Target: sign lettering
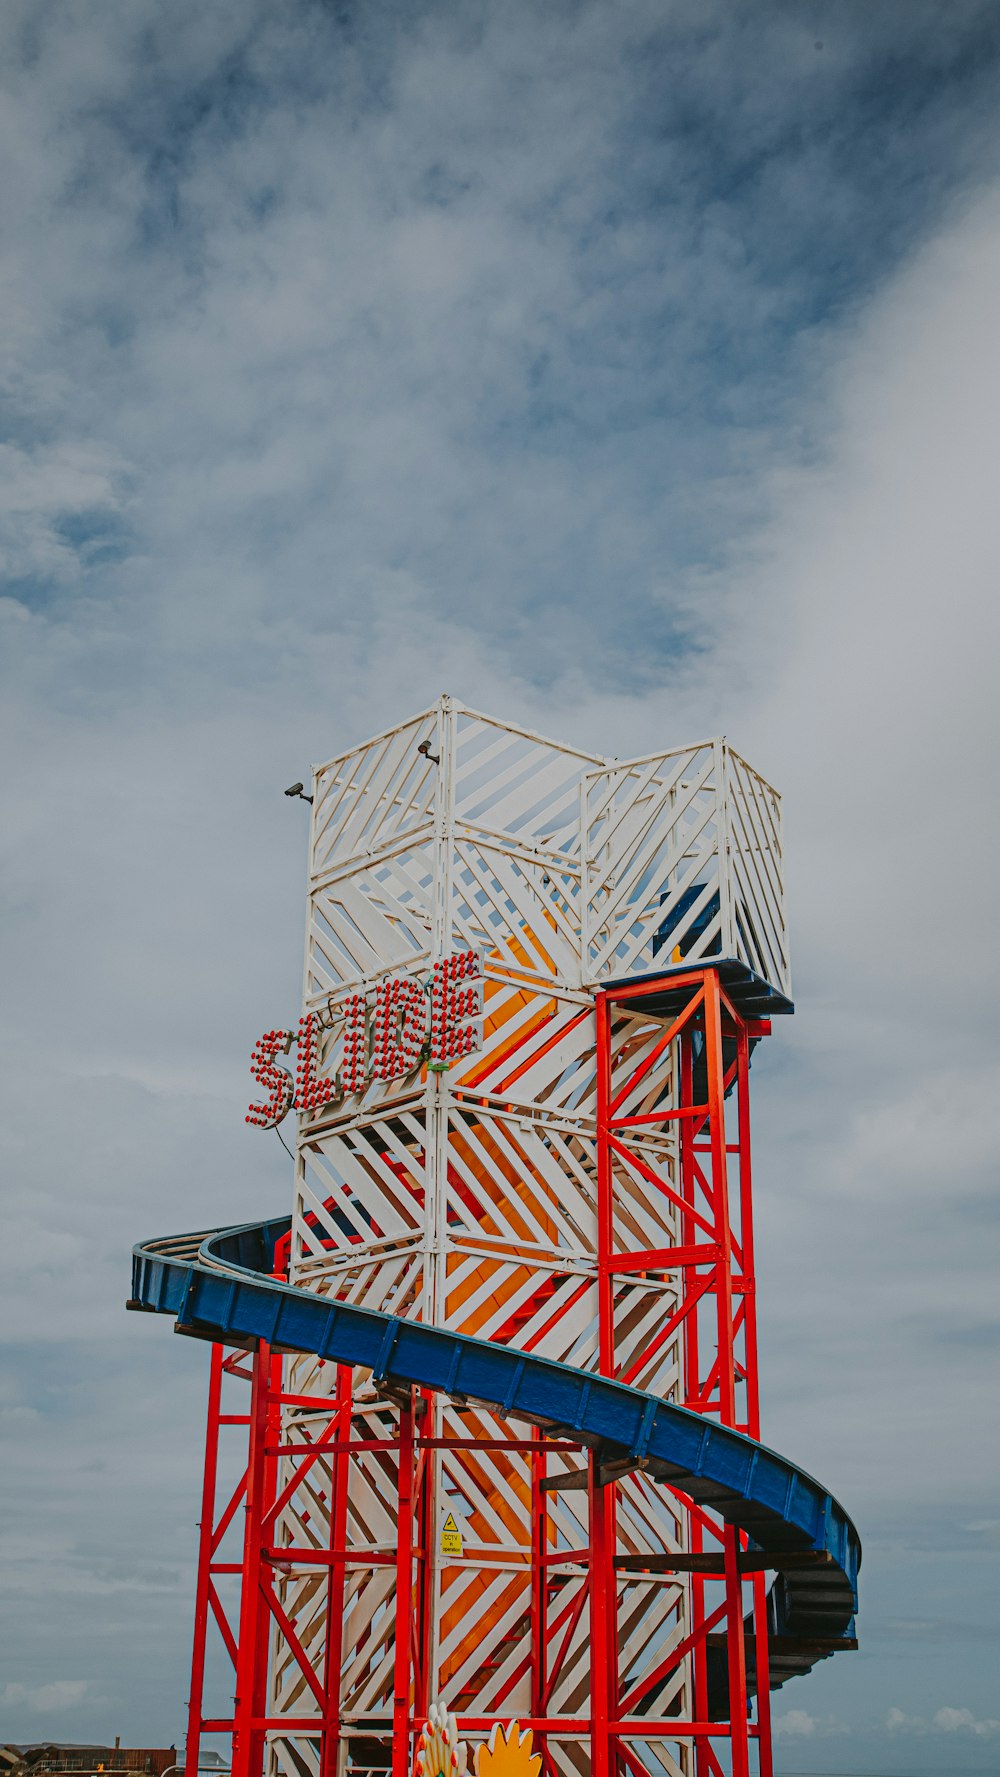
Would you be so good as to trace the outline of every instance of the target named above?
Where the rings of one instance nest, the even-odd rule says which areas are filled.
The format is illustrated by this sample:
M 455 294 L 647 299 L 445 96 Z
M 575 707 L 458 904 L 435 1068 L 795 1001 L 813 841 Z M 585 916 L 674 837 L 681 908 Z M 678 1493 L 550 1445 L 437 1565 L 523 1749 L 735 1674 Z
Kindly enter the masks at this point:
M 245 1122 L 258 1127 L 275 1128 L 292 1108 L 308 1114 L 362 1093 L 371 1080 L 390 1081 L 414 1073 L 425 1061 L 431 1071 L 441 1072 L 482 1046 L 483 981 L 481 957 L 469 950 L 439 960 L 426 983 L 400 976 L 379 982 L 370 996 L 358 990 L 336 1006 L 331 996 L 325 1008 L 311 1011 L 301 1017 L 297 1033 L 285 1029 L 268 1031 L 256 1043 L 251 1060 L 251 1073 L 269 1094 L 264 1102 L 250 1104 Z M 339 1066 L 326 1076 L 319 1073 L 319 1051 L 323 1032 L 337 1030 L 342 1051 Z M 289 1052 L 293 1043 L 298 1046 L 295 1076 L 275 1063 L 275 1055 Z
M 453 1513 L 448 1511 L 440 1536 L 440 1547 L 443 1554 L 462 1556 L 463 1552 L 463 1537 Z

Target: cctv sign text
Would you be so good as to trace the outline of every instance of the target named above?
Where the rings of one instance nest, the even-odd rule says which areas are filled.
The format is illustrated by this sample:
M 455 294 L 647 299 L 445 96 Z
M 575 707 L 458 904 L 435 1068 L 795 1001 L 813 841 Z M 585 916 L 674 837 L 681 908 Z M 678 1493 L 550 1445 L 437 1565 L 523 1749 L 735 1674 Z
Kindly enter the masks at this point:
M 251 1060 L 251 1073 L 268 1096 L 264 1102 L 250 1104 L 245 1122 L 265 1129 L 277 1126 L 292 1108 L 310 1114 L 362 1093 L 372 1080 L 390 1081 L 413 1073 L 425 1062 L 431 1071 L 445 1071 L 452 1063 L 482 1047 L 482 960 L 475 951 L 457 953 L 435 963 L 430 979 L 423 983 L 404 976 L 381 981 L 369 992 L 357 991 L 335 1005 L 331 996 L 325 1008 L 308 1012 L 300 1019 L 298 1030 L 270 1029 L 256 1043 Z M 342 1052 L 339 1066 L 327 1076 L 320 1075 L 318 1058 L 323 1033 L 342 1026 Z M 295 1077 L 275 1060 L 279 1054 L 288 1054 L 294 1044 L 298 1047 Z

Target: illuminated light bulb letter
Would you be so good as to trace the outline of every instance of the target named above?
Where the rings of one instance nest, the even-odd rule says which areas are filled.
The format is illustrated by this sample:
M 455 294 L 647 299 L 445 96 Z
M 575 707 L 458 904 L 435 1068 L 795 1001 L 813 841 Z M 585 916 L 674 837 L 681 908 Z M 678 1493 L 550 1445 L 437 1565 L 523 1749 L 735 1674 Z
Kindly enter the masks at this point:
M 373 1076 L 387 1081 L 413 1072 L 418 1067 L 427 1033 L 429 1012 L 427 997 L 418 983 L 403 978 L 380 982 L 375 989 L 375 1043 L 373 1061 Z
M 367 1008 L 364 994 L 354 993 L 344 1003 L 342 1009 L 344 1020 L 343 1056 L 340 1073 L 345 1096 L 353 1096 L 363 1094 L 366 1082 L 367 1042 Z
M 475 979 L 469 985 L 458 985 L 482 974 L 482 962 L 477 952 L 460 953 L 435 963 L 432 978 L 430 1059 L 432 1064 L 446 1065 L 479 1049 L 483 1043 L 482 1009 L 483 982 Z
M 298 1057 L 295 1104 L 297 1109 L 308 1114 L 315 1112 L 329 1103 L 338 1101 L 342 1098 L 344 1090 L 340 1074 L 320 1078 L 317 1072 L 319 1039 L 321 1027 L 318 1015 L 310 1011 L 300 1019 L 298 1039 Z
M 253 1051 L 250 1070 L 252 1075 L 270 1095 L 267 1103 L 250 1103 L 245 1121 L 252 1125 L 264 1128 L 276 1127 L 292 1107 L 295 1096 L 295 1087 L 289 1070 L 275 1064 L 274 1057 L 279 1053 L 288 1053 L 295 1036 L 289 1030 L 273 1030 L 264 1034 L 258 1041 Z

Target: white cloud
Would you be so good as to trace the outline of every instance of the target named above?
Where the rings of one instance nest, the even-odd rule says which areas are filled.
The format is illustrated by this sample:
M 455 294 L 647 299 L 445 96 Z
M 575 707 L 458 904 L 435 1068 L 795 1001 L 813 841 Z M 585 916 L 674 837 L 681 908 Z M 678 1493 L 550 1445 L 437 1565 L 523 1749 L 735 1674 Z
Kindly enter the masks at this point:
M 64 1711 L 79 1704 L 85 1696 L 88 1686 L 85 1680 L 54 1680 L 33 1688 L 15 1682 L 5 1684 L 0 1695 L 0 1704 L 12 1707 L 26 1707 L 31 1711 L 41 1713 Z
M 983 1538 L 989 1545 L 1000 1549 L 1000 1518 L 994 1517 L 971 1521 L 960 1526 L 967 1534 Z
M 993 314 L 1000 287 L 1000 194 L 994 189 L 968 208 L 881 295 L 837 366 L 838 417 L 820 464 L 798 470 L 778 493 L 746 619 L 734 633 L 755 667 L 744 720 L 726 724 L 785 791 L 798 1019 L 774 1047 L 783 1075 L 759 1073 L 757 1137 L 765 1117 L 768 1164 L 758 1171 L 761 1267 L 776 1267 L 761 1292 L 771 1437 L 827 1479 L 864 1518 L 866 1501 L 896 1511 L 901 1474 L 911 1501 L 953 1491 L 981 1510 L 991 1497 L 988 1472 L 1000 1453 L 976 1403 L 987 1384 L 996 1327 L 995 1111 L 997 1054 L 993 1008 L 999 964 L 991 891 L 1000 861 L 993 778 L 999 609 L 993 590 L 1000 524 L 989 482 L 988 412 L 1000 397 Z M 769 694 L 764 662 L 771 651 L 776 662 Z M 794 1275 L 809 1279 L 808 1290 L 784 1289 Z
M 175 1733 L 184 1693 L 204 1355 L 122 1308 L 132 1239 L 285 1204 L 285 1157 L 242 1125 L 246 1054 L 263 1023 L 293 1013 L 301 962 L 303 825 L 280 791 L 319 759 L 448 689 L 480 707 L 618 754 L 722 727 L 785 790 L 799 1018 L 754 1063 L 766 1436 L 841 1492 L 861 1523 L 929 1501 L 934 1523 L 986 1520 L 999 1454 L 981 1410 L 997 1261 L 988 1164 L 993 1150 L 995 564 L 1000 547 L 993 469 L 1000 211 L 965 90 L 949 99 L 938 7 L 870 8 L 861 38 L 829 16 L 823 65 L 801 20 L 779 7 L 743 26 L 729 7 L 443 8 L 404 27 L 382 15 L 329 52 L 328 9 L 111 0 L 100 14 L 11 0 L 5 82 L 4 385 L 15 419 L 6 457 L 6 560 L 23 596 L 4 600 L 4 1001 L 5 1306 L 18 1341 L 4 1411 L 17 1416 L 2 1558 L 19 1577 L 15 1696 L 28 1710 L 36 1667 L 93 1672 L 81 1716 L 110 1671 L 142 1734 Z M 877 53 L 896 57 L 902 24 L 931 72 L 933 126 L 915 139 L 894 115 L 879 158 L 844 95 L 879 90 Z M 979 200 L 943 225 L 913 211 L 922 148 L 939 182 L 969 152 Z M 892 156 L 914 250 L 901 272 L 859 237 L 896 223 L 877 202 Z M 836 1731 L 821 1689 L 802 1689 L 780 1719 L 790 1740 Z M 851 1696 L 884 1685 L 879 1653 L 850 1673 Z M 856 297 L 829 323 L 832 261 Z
M 942 1706 L 929 1718 L 909 1714 L 896 1707 L 891 1707 L 887 1712 L 885 1726 L 890 1733 L 922 1735 L 935 1734 L 967 1734 L 977 1738 L 992 1738 L 1000 1733 L 1000 1720 L 993 1718 L 977 1718 L 970 1709 Z
M 776 1737 L 794 1739 L 841 1736 L 850 1732 L 847 1724 L 833 1716 L 815 1716 L 802 1709 L 791 1709 L 773 1717 L 773 1732 Z
M 1000 1732 L 1000 1720 L 995 1718 L 977 1719 L 969 1709 L 963 1708 L 942 1707 L 936 1711 L 933 1720 L 933 1727 L 943 1732 L 970 1732 L 979 1737 L 992 1737 Z

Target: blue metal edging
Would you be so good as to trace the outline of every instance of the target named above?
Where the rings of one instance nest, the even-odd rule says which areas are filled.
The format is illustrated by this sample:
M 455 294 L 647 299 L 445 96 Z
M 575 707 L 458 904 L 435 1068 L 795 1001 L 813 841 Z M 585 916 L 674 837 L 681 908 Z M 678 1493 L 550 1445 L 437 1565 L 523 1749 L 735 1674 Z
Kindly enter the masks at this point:
M 741 1434 L 643 1391 L 519 1350 L 338 1302 L 271 1278 L 275 1243 L 290 1225 L 285 1220 L 145 1242 L 133 1249 L 133 1307 L 175 1315 L 179 1329 L 209 1340 L 239 1344 L 256 1340 L 371 1369 L 378 1381 L 430 1389 L 576 1439 L 617 1462 L 629 1457 L 654 1479 L 671 1485 L 749 1533 L 756 1548 L 775 1557 L 812 1554 L 816 1564 L 782 1570 L 769 1598 L 772 1689 L 852 1641 L 861 1550 L 857 1532 L 843 1508 L 820 1484 L 776 1453 Z

